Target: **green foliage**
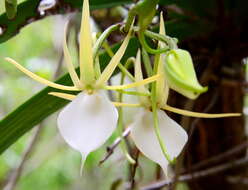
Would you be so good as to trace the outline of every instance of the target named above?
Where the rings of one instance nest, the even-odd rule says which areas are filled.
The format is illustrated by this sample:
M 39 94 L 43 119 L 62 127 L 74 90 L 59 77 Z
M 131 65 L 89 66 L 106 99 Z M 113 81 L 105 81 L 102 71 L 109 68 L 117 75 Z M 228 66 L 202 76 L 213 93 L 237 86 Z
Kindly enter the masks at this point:
M 17 8 L 17 15 L 16 15 L 14 20 L 9 20 L 9 19 L 5 13 L 1 15 L 0 16 L 0 26 L 3 30 L 4 32 L 0 37 L 0 43 L 4 42 L 12 37 L 18 33 L 22 26 L 27 24 L 31 18 L 36 20 L 42 18 L 38 11 L 37 10 L 40 0 L 28 0 L 21 3 L 19 4 Z M 92 9 L 106 8 L 132 2 L 129 0 L 122 0 L 118 1 L 110 0 L 91 0 L 91 5 Z M 82 4 L 82 0 L 76 0 L 72 1 L 68 0 L 64 0 L 65 6 L 70 6 L 73 8 L 81 8 Z M 64 13 L 64 9 L 58 9 L 56 13 Z

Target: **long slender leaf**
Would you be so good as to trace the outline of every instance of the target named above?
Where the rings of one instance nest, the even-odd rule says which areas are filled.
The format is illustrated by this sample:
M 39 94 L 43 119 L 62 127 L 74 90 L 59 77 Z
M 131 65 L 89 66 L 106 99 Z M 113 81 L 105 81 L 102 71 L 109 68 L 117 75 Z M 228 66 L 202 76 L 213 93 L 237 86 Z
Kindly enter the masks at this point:
M 41 0 L 28 0 L 21 3 L 19 4 L 17 8 L 17 13 L 14 19 L 10 20 L 5 13 L 1 15 L 0 16 L 0 26 L 4 34 L 0 34 L 0 43 L 2 43 L 6 41 L 18 33 L 21 28 L 26 25 L 34 21 L 44 18 L 44 16 L 41 16 L 37 9 L 39 5 L 40 1 Z M 132 2 L 131 0 L 92 0 L 90 1 L 91 9 L 94 9 L 107 8 Z M 54 14 L 61 14 L 65 13 L 65 9 L 69 7 L 73 9 L 74 8 L 81 8 L 83 1 L 84 0 L 65 0 L 61 2 L 60 1 L 60 6 L 59 6 L 52 11 L 49 15 Z
M 45 16 L 41 16 L 37 9 L 39 5 L 40 1 L 41 0 L 26 0 L 18 5 L 17 9 L 17 13 L 14 19 L 10 20 L 4 12 L 0 17 L 0 25 L 1 29 L 3 32 L 3 34 L 0 34 L 0 43 L 2 43 L 8 40 L 17 34 L 18 34 L 21 29 L 22 28 L 30 23 L 41 19 Z M 131 3 L 134 2 L 131 0 L 90 0 L 90 4 L 92 11 L 93 9 L 108 8 L 120 5 Z M 49 15 L 54 14 L 63 14 L 68 7 L 72 7 L 71 11 L 74 8 L 81 8 L 82 6 L 83 0 L 63 0 L 65 1 L 60 1 L 60 5 L 58 6 L 49 13 Z M 174 1 L 172 0 L 160 0 L 160 3 L 164 5 L 174 3 Z

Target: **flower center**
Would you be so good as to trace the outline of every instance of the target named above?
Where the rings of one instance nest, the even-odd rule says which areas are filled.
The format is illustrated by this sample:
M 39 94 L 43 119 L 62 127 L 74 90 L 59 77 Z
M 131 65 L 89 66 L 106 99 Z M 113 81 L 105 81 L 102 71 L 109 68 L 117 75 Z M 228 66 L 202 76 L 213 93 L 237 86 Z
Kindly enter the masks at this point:
M 85 92 L 86 90 L 87 94 L 91 95 L 92 93 L 93 95 L 94 89 L 92 85 L 86 85 L 85 88 Z

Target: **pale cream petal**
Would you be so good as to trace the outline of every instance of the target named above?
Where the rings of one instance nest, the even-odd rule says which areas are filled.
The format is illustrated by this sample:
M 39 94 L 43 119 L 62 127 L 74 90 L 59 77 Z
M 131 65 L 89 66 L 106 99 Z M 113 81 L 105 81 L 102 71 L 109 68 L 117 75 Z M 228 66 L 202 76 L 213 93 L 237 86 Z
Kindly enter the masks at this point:
M 125 38 L 122 44 L 109 63 L 102 73 L 98 80 L 97 81 L 97 85 L 100 86 L 104 85 L 109 79 L 113 73 L 115 69 L 120 62 L 120 61 L 124 54 L 128 45 L 131 36 L 132 30 L 132 28 L 131 28 L 128 34 Z
M 103 88 L 110 90 L 116 90 L 127 89 L 136 87 L 148 84 L 157 80 L 160 76 L 161 75 L 154 75 L 154 76 L 147 78 L 142 81 L 140 81 L 128 84 L 123 85 L 109 86 L 107 85 Z
M 59 115 L 57 120 L 58 126 L 60 133 L 67 143 L 73 148 L 78 151 L 86 157 L 89 153 L 93 151 L 105 143 L 107 139 L 111 136 L 116 127 L 118 118 L 118 114 L 117 110 L 107 97 L 103 92 L 96 92 L 93 94 L 89 95 L 85 92 L 81 92 L 78 96 L 61 111 Z
M 160 54 L 158 60 L 159 58 L 158 63 L 157 74 L 161 75 L 161 76 L 157 81 L 156 88 L 157 100 L 160 106 L 162 106 L 166 104 L 169 94 L 169 88 L 166 79 L 165 75 L 164 66 L 163 64 L 165 60 L 165 56 L 164 54 Z M 160 18 L 160 31 L 158 32 L 162 35 L 165 35 L 165 28 L 163 16 L 162 12 L 161 11 Z M 159 44 L 158 44 L 160 48 L 165 48 L 165 44 L 163 42 L 159 42 Z
M 216 113 L 218 114 L 210 113 L 206 113 L 194 112 L 190 111 L 177 108 L 167 105 L 165 105 L 162 109 L 169 111 L 186 116 L 192 117 L 203 118 L 216 118 L 233 117 L 238 117 L 242 115 L 239 113 Z
M 55 92 L 50 92 L 47 94 L 54 96 L 64 99 L 72 101 L 74 98 L 75 100 L 76 95 L 69 94 L 65 93 Z
M 131 136 L 135 144 L 140 151 L 147 157 L 153 161 L 159 164 L 163 169 L 167 176 L 167 168 L 169 163 L 163 154 L 153 127 L 153 113 L 148 110 L 142 108 L 139 112 L 136 117 L 136 121 L 130 125 L 131 131 Z M 173 120 L 167 116 L 164 111 L 158 110 L 158 114 L 159 126 L 162 138 L 166 146 L 167 152 L 172 159 L 178 156 L 186 143 L 188 138 L 187 134 L 183 128 Z
M 140 107 L 143 105 L 139 104 L 133 104 L 121 102 L 112 102 L 113 105 L 117 107 L 132 107 L 132 108 L 136 107 Z
M 80 48 L 79 52 L 80 60 L 80 77 L 81 81 L 85 84 L 89 84 L 94 81 L 94 77 L 95 77 L 94 73 L 93 54 L 92 43 L 92 39 L 91 35 L 92 35 L 90 27 L 90 17 L 89 4 L 89 0 L 84 0 L 83 3 L 82 18 L 81 22 L 80 37 Z
M 79 88 L 82 88 L 82 85 L 74 68 L 74 65 L 73 65 L 71 57 L 67 46 L 67 42 L 66 42 L 67 40 L 66 35 L 67 33 L 68 23 L 67 21 L 64 31 L 63 48 L 65 61 L 66 65 L 67 68 L 74 85 L 75 86 Z
M 81 90 L 76 87 L 72 86 L 67 86 L 59 84 L 57 84 L 48 80 L 45 79 L 39 76 L 28 70 L 22 66 L 14 60 L 10 58 L 5 58 L 5 60 L 12 64 L 25 74 L 31 78 L 41 83 L 54 88 L 64 90 L 73 91 L 77 91 Z
M 135 82 L 139 82 L 143 80 L 143 77 L 141 65 L 141 56 L 140 51 L 139 49 L 136 56 L 135 65 Z M 150 101 L 147 97 L 141 96 L 143 97 L 139 97 L 140 102 L 144 105 L 145 105 L 149 106 L 150 102 Z M 143 85 L 136 87 L 138 92 L 143 93 L 149 93 L 148 89 L 144 86 L 146 85 Z M 157 82 L 159 79 L 158 77 Z

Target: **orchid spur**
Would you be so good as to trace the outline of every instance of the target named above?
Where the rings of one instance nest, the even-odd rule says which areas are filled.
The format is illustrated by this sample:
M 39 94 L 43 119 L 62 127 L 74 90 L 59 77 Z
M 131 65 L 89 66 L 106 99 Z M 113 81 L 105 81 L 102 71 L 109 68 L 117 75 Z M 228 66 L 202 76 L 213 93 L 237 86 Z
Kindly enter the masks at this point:
M 159 77 L 158 75 L 145 79 L 145 80 L 125 85 L 111 86 L 106 85 L 107 82 L 116 68 L 125 52 L 132 34 L 132 26 L 130 29 L 122 44 L 102 73 L 97 65 L 99 60 L 94 58 L 93 50 L 98 48 L 92 48 L 93 43 L 91 37 L 89 4 L 88 0 L 84 0 L 83 5 L 81 25 L 80 36 L 80 45 L 79 60 L 80 76 L 79 78 L 74 68 L 66 41 L 66 31 L 65 29 L 63 47 L 65 62 L 73 84 L 73 86 L 66 86 L 61 84 L 57 84 L 38 76 L 25 68 L 12 59 L 7 57 L 6 60 L 15 66 L 21 71 L 33 79 L 41 83 L 54 88 L 66 91 L 79 91 L 80 93 L 76 96 L 65 93 L 51 92 L 48 94 L 62 98 L 72 100 L 60 113 L 57 120 L 58 128 L 62 136 L 69 145 L 74 149 L 80 152 L 82 156 L 82 168 L 88 154 L 96 149 L 106 142 L 116 128 L 118 117 L 118 113 L 115 106 L 138 106 L 134 104 L 127 104 L 120 102 L 111 102 L 104 91 L 105 90 L 118 90 L 136 87 L 136 86 L 143 85 L 155 81 Z

